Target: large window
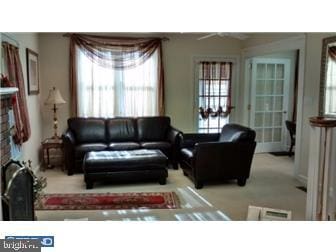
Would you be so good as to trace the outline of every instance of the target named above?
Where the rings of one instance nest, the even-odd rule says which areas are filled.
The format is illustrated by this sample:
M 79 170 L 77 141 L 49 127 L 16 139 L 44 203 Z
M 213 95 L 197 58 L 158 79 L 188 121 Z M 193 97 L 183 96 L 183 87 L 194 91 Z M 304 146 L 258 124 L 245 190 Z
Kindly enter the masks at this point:
M 157 98 L 158 94 L 157 67 L 157 52 L 154 53 L 148 60 L 136 67 L 124 69 L 115 69 L 111 67 L 102 65 L 89 59 L 84 52 L 77 48 L 78 76 L 77 82 L 78 88 L 78 110 L 79 116 L 109 117 L 120 116 L 149 116 L 158 114 Z
M 163 72 L 161 44 L 161 38 L 135 38 L 99 36 L 76 34 L 72 34 L 70 45 L 70 78 L 71 94 L 73 98 L 71 106 L 73 115 L 83 117 L 151 116 L 164 115 L 163 82 Z
M 221 128 L 229 121 L 229 116 L 231 109 L 231 90 L 232 68 L 232 62 L 200 62 L 198 65 L 198 102 L 199 106 L 198 127 L 198 131 L 201 133 L 213 133 L 220 132 Z

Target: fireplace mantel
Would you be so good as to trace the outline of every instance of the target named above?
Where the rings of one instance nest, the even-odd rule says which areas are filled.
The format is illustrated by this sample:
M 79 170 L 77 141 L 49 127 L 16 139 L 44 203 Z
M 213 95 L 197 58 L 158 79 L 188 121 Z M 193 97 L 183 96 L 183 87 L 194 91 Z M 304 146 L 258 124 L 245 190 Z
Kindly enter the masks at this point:
M 7 87 L 9 88 L 0 87 L 0 96 L 5 95 L 10 95 L 16 93 L 18 90 L 18 88 L 14 87 Z

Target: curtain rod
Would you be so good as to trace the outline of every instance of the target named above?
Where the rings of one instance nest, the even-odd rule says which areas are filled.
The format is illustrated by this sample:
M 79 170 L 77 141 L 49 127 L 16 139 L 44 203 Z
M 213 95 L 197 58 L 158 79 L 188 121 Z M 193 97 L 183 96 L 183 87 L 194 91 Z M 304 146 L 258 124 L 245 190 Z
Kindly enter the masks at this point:
M 64 32 L 63 37 L 69 37 L 73 34 L 76 34 L 74 33 L 65 33 Z M 167 37 L 160 37 L 162 41 L 168 41 L 171 40 Z M 87 34 L 81 34 L 84 35 L 89 35 Z M 133 37 L 136 38 L 138 37 Z M 94 34 L 93 36 L 95 36 Z
M 15 42 L 16 46 L 19 47 L 20 45 L 18 41 L 5 33 L 1 33 L 1 37 L 2 36 L 6 37 L 14 42 Z

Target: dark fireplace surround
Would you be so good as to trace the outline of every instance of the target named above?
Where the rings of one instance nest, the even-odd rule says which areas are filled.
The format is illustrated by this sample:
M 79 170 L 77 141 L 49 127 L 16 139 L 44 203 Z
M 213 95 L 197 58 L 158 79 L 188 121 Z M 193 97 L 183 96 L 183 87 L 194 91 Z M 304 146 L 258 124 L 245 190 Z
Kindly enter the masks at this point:
M 11 104 L 11 95 L 9 94 L 4 94 L 0 96 L 1 98 L 0 109 L 0 134 L 1 158 L 1 166 L 5 165 L 11 158 L 10 134 L 9 118 L 9 114 L 8 113 L 12 105 Z

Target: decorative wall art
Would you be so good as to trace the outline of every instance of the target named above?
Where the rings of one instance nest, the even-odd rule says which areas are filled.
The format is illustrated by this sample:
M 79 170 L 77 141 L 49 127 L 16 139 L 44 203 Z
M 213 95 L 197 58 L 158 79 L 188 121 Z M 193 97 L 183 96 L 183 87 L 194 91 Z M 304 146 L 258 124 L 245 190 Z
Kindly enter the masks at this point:
M 28 48 L 26 49 L 27 63 L 27 69 L 28 89 L 28 93 L 29 95 L 34 94 L 38 94 L 39 92 L 39 69 L 38 54 Z

